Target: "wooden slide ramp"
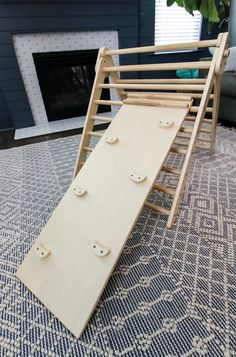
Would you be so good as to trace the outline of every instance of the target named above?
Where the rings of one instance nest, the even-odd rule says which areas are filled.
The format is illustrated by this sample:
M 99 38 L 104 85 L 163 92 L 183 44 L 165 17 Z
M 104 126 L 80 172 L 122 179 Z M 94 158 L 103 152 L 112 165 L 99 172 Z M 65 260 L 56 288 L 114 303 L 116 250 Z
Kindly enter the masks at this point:
M 175 104 L 169 108 L 162 106 L 137 105 L 131 102 L 123 105 L 69 188 L 47 224 L 36 241 L 18 270 L 17 275 L 20 279 L 77 338 L 81 335 L 91 315 L 108 280 L 142 208 L 175 138 L 191 106 L 191 96 L 188 101 Z

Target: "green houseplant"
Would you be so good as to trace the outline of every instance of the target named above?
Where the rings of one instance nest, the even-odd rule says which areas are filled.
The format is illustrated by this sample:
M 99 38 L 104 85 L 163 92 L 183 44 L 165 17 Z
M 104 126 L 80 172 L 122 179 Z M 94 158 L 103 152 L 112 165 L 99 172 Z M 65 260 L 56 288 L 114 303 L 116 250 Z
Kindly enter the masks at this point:
M 208 31 L 211 32 L 212 28 L 215 24 L 221 24 L 225 21 L 227 23 L 229 12 L 230 0 L 225 0 L 217 1 L 217 6 L 215 0 L 167 0 L 167 6 L 171 6 L 175 3 L 179 6 L 183 8 L 192 15 L 194 15 L 193 11 L 198 10 L 207 21 L 208 23 Z

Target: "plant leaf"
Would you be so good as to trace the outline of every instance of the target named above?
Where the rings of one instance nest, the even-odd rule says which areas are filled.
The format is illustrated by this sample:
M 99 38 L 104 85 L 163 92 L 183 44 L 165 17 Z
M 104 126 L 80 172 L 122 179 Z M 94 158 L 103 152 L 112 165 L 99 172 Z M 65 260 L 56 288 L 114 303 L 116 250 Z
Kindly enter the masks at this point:
M 186 11 L 192 15 L 193 15 L 193 11 L 196 10 L 196 1 L 194 0 L 185 0 L 184 5 Z
M 201 0 L 196 0 L 196 9 L 199 10 L 200 10 L 201 2 Z
M 207 0 L 205 1 L 201 1 L 200 7 L 199 9 L 203 17 L 208 18 L 209 14 L 208 6 L 208 2 Z
M 208 34 L 210 34 L 215 24 L 214 22 L 211 22 L 209 20 L 207 26 Z
M 175 0 L 167 0 L 167 5 L 168 7 L 173 5 L 175 2 Z
M 215 1 L 213 0 L 208 0 L 208 5 L 209 17 L 208 15 L 209 22 L 218 23 L 220 20 L 217 9 L 215 3 Z
M 181 7 L 184 7 L 185 3 L 184 5 L 185 1 L 183 0 L 176 0 L 177 5 Z

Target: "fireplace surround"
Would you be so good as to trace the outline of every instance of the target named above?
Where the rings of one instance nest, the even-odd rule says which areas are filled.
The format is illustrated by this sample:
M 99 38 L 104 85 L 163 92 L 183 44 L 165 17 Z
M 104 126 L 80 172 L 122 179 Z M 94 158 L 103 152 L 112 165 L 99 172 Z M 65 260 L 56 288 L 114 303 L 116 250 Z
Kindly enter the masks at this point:
M 55 53 L 79 51 L 96 50 L 101 47 L 118 48 L 118 31 L 89 31 L 87 32 L 76 32 L 54 33 L 43 33 L 17 34 L 13 36 L 13 41 L 16 54 L 23 81 L 35 123 L 36 128 L 31 127 L 33 131 L 39 136 L 37 129 L 41 130 L 39 134 L 51 132 L 48 117 L 38 78 L 34 60 L 34 54 L 46 54 L 50 52 Z M 82 120 L 74 121 L 73 127 L 69 127 L 69 129 L 83 124 L 84 116 L 82 116 Z M 16 138 L 22 137 L 22 135 L 18 136 L 18 134 L 24 133 L 24 129 L 19 129 L 16 133 Z M 116 100 L 117 96 L 115 92 L 111 92 L 111 99 Z M 31 135 L 28 127 L 27 129 L 27 136 Z M 118 65 L 118 59 L 115 59 L 115 60 Z M 45 128 L 42 132 L 43 125 Z M 64 126 L 62 130 L 66 130 Z
M 98 49 L 89 50 L 69 51 L 42 53 L 33 53 L 33 57 L 39 84 L 48 120 L 51 121 L 84 116 L 86 114 L 95 75 L 95 66 L 98 53 Z M 106 89 L 102 91 L 101 99 L 110 100 L 110 95 L 109 90 Z M 99 106 L 98 113 L 110 112 L 110 106 Z

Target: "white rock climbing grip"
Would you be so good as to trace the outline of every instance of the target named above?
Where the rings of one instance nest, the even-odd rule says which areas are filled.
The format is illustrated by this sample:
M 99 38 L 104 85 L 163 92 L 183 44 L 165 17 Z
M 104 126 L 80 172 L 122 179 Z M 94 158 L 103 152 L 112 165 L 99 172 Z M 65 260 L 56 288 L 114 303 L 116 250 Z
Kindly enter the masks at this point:
M 129 176 L 131 180 L 135 182 L 136 183 L 140 183 L 145 181 L 146 180 L 146 176 L 144 175 L 139 174 L 132 172 L 131 172 Z
M 158 122 L 159 127 L 163 128 L 167 128 L 166 129 L 171 127 L 172 125 L 173 127 L 174 122 L 175 121 L 171 120 L 160 119 Z
M 107 136 L 106 135 L 105 140 L 108 144 L 114 144 L 118 142 L 118 138 L 116 137 L 111 136 Z
M 77 196 L 81 196 L 85 195 L 87 191 L 85 191 L 87 190 L 78 186 L 75 186 L 73 189 L 73 193 Z
M 100 257 L 103 257 L 109 254 L 110 253 L 110 249 L 106 247 L 105 247 L 102 245 L 97 241 L 93 241 L 92 244 L 92 249 L 95 254 Z
M 41 258 L 45 258 L 49 256 L 51 252 L 47 248 L 46 249 L 42 243 L 38 243 L 36 246 L 36 254 Z

